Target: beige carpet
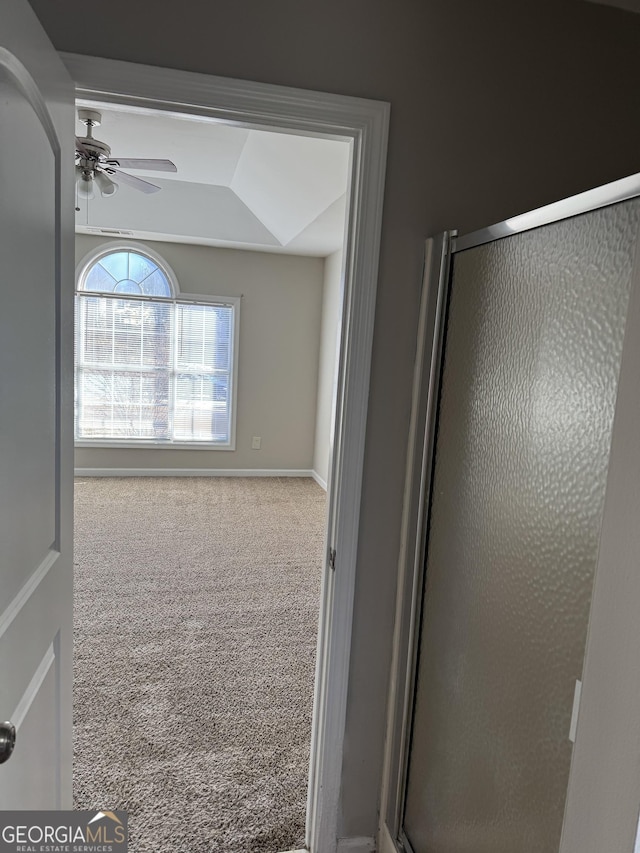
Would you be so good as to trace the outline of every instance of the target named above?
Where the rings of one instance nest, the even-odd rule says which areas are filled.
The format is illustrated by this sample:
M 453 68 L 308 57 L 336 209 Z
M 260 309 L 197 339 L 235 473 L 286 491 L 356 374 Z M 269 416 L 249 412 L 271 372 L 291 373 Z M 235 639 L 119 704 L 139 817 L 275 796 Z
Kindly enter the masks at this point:
M 326 495 L 312 480 L 291 478 L 98 478 L 76 480 L 75 682 L 74 691 L 74 805 L 80 809 L 128 809 L 132 853 L 271 853 L 303 847 L 314 672 Z

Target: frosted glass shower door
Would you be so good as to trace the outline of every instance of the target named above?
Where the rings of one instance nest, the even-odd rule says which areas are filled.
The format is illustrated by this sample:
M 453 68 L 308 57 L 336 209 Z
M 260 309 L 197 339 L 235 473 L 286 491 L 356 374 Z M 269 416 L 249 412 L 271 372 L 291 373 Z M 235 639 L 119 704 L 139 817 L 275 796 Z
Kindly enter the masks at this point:
M 634 199 L 453 254 L 438 413 L 415 700 L 402 831 L 415 853 L 558 853 L 572 750 L 569 735 L 575 684 L 582 674 L 589 611 L 603 510 L 612 426 L 633 260 L 640 221 L 640 200 Z

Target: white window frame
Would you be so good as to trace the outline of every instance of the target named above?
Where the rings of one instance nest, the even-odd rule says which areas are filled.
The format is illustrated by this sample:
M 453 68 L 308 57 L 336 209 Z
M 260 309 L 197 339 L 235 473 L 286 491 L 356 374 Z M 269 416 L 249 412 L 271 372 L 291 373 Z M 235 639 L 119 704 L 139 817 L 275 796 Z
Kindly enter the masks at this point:
M 109 241 L 90 251 L 82 258 L 76 268 L 76 294 L 85 293 L 100 297 L 100 292 L 82 290 L 79 285 L 92 266 L 103 258 L 118 251 L 137 252 L 151 259 L 166 276 L 171 289 L 171 297 L 148 297 L 147 301 L 158 301 L 176 304 L 222 305 L 232 307 L 234 316 L 233 331 L 232 364 L 230 372 L 231 393 L 230 398 L 231 413 L 230 422 L 229 441 L 225 443 L 198 441 L 157 441 L 150 439 L 74 438 L 75 447 L 81 448 L 174 449 L 199 449 L 209 451 L 236 451 L 237 385 L 239 350 L 240 307 L 242 297 L 219 296 L 215 295 L 182 293 L 175 273 L 164 258 L 144 244 L 133 241 Z M 137 298 L 128 294 L 123 294 L 123 298 Z M 74 330 L 76 320 L 74 314 Z

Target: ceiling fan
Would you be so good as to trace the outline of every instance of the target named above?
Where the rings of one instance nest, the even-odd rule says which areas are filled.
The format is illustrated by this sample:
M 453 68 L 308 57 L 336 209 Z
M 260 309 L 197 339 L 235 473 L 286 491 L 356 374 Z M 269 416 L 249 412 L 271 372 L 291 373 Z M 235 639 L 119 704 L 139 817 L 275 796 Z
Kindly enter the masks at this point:
M 158 192 L 161 187 L 123 171 L 121 167 L 169 172 L 178 172 L 175 164 L 167 159 L 116 158 L 111 156 L 111 150 L 109 145 L 93 137 L 93 128 L 100 126 L 102 119 L 101 112 L 90 109 L 78 109 L 78 118 L 88 129 L 85 137 L 76 137 L 76 184 L 78 195 L 85 198 L 92 198 L 94 184 L 98 186 L 102 196 L 112 196 L 116 191 L 120 182 L 148 194 Z

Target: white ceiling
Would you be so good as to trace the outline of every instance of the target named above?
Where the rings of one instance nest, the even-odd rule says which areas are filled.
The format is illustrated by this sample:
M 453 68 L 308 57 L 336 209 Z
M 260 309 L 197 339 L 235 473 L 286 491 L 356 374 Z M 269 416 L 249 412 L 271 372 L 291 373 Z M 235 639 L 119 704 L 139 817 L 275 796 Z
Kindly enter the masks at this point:
M 76 229 L 78 233 L 122 233 L 132 237 L 325 257 L 343 246 L 350 153 L 349 142 L 230 126 L 204 117 L 169 114 L 82 101 L 79 105 L 100 110 L 103 124 L 94 130 L 94 136 L 110 145 L 113 157 L 169 158 L 177 165 L 177 174 L 125 169 L 162 187 L 162 191 L 148 195 L 122 184 L 114 195 L 103 199 L 97 189 L 93 200 L 77 200 Z M 75 131 L 82 137 L 87 132 L 79 121 Z

